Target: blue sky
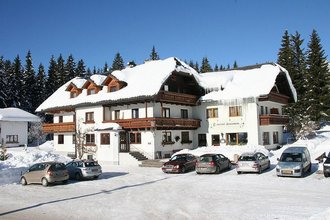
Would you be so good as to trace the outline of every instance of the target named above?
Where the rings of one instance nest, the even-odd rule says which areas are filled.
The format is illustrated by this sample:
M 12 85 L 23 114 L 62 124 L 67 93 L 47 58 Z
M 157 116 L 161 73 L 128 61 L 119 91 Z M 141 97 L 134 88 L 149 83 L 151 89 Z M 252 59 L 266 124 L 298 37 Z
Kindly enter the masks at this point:
M 297 30 L 305 40 L 304 47 L 305 49 L 313 29 L 317 30 L 326 54 L 330 53 L 330 30 L 329 21 L 330 1 L 324 0 L 292 0 L 288 1 L 280 0 L 142 0 L 92 0 L 0 0 L 0 55 L 12 60 L 18 53 L 24 62 L 27 51 L 31 50 L 35 69 L 41 61 L 47 68 L 52 54 L 57 58 L 61 52 L 65 60 L 71 52 L 76 60 L 84 59 L 86 66 L 92 68 L 94 66 L 102 68 L 105 62 L 111 65 L 116 52 L 120 52 L 125 62 L 132 60 L 139 64 L 149 57 L 153 44 L 161 58 L 175 56 L 183 60 L 194 60 L 200 63 L 203 57 L 207 56 L 212 65 L 232 65 L 236 59 L 239 66 L 249 65 L 271 61 L 276 61 L 283 33 L 286 29 L 293 35 Z

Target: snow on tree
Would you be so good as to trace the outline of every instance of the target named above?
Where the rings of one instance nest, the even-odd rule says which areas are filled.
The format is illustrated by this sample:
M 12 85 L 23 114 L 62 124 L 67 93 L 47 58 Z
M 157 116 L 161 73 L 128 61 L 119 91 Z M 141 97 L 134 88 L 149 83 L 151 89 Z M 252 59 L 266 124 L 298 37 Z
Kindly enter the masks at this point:
M 45 135 L 46 136 L 43 132 L 42 126 L 42 122 L 41 121 L 39 122 L 31 122 L 30 125 L 28 132 L 28 137 L 30 141 L 37 141 L 37 145 L 38 147 L 41 141 L 42 143 L 45 139 Z

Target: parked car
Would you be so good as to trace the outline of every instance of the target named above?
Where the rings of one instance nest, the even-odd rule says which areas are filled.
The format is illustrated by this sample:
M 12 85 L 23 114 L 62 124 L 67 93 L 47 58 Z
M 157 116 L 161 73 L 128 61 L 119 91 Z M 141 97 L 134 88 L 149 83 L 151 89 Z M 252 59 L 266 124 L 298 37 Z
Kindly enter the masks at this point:
M 68 169 L 70 179 L 74 179 L 79 180 L 91 178 L 97 179 L 102 173 L 102 169 L 98 162 L 93 160 L 75 160 L 70 162 L 66 165 L 67 171 Z
M 162 167 L 162 171 L 166 173 L 185 173 L 186 171 L 195 170 L 196 161 L 197 161 L 196 157 L 194 155 L 188 154 L 176 154 L 178 155 L 174 155 L 168 162 L 164 163 Z
M 276 170 L 277 176 L 289 176 L 302 177 L 306 172 L 310 172 L 311 170 L 311 159 L 310 154 L 307 148 L 305 147 L 290 147 L 286 149 L 285 149 L 282 154 L 276 167 Z
M 324 163 L 323 164 L 323 172 L 325 177 L 329 177 L 330 175 L 330 152 Z
M 44 186 L 48 186 L 51 183 L 61 182 L 66 183 L 69 178 L 68 172 L 65 166 L 65 164 L 58 162 L 43 162 L 41 163 L 37 163 L 33 165 L 21 176 L 20 182 L 23 186 L 24 185 L 32 183 L 40 183 Z
M 203 154 L 205 155 L 201 155 L 197 160 L 196 165 L 196 172 L 197 174 L 206 173 L 220 173 L 220 171 L 226 170 L 231 168 L 231 163 L 229 159 L 223 155 L 221 154 Z
M 269 157 L 260 152 L 256 152 L 256 153 L 251 152 L 249 153 L 244 153 L 239 157 L 236 168 L 237 174 L 240 174 L 244 172 L 256 172 L 260 174 L 263 170 L 271 168 L 270 167 L 270 162 Z

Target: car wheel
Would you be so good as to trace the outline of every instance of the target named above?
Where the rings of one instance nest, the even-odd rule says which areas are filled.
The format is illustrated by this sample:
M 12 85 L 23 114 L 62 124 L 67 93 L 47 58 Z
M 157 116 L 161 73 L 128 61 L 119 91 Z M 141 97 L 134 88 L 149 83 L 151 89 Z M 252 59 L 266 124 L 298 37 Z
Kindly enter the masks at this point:
M 258 173 L 261 174 L 262 172 L 262 168 L 263 167 L 259 166 Z
M 181 169 L 181 173 L 185 173 L 186 171 L 186 169 L 184 165 Z
M 77 180 L 81 180 L 81 174 L 80 173 L 76 173 L 75 176 L 76 181 Z
M 21 185 L 27 185 L 27 182 L 25 178 L 23 176 L 20 181 Z
M 48 180 L 45 178 L 43 178 L 42 181 L 41 181 L 43 186 L 48 186 Z
M 237 173 L 239 176 L 242 172 L 241 171 L 237 171 Z
M 218 174 L 220 173 L 220 167 L 218 166 L 217 165 L 215 173 Z
M 267 169 L 270 169 L 270 165 L 271 165 L 269 160 L 268 164 Z
M 197 175 L 198 173 L 198 175 L 202 173 L 198 172 L 196 172 Z
M 98 179 L 99 176 L 94 176 L 94 179 Z
M 324 173 L 324 177 L 329 177 L 329 173 Z
M 64 180 L 63 183 L 63 184 L 67 184 L 68 182 L 68 180 Z
M 231 168 L 231 163 L 229 161 L 228 166 L 228 168 L 226 169 L 230 170 Z

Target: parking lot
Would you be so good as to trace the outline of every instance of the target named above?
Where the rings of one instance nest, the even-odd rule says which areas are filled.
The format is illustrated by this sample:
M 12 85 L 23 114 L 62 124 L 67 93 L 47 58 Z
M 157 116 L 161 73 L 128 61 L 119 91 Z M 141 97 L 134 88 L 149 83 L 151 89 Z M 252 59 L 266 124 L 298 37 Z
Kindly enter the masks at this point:
M 304 178 L 280 178 L 276 176 L 273 163 L 271 169 L 261 174 L 247 174 L 237 175 L 234 169 L 220 174 L 210 175 L 198 175 L 194 172 L 183 174 L 166 174 L 157 168 L 149 168 L 114 166 L 103 166 L 103 173 L 98 180 L 82 181 L 75 181 L 71 180 L 68 184 L 45 187 L 38 185 L 22 186 L 18 184 L 9 184 L 0 186 L 1 203 L 0 210 L 0 218 L 5 219 L 120 219 L 257 219 L 319 219 L 329 214 L 330 200 L 329 193 L 330 179 L 316 173 L 317 165 L 313 165 L 312 173 Z

